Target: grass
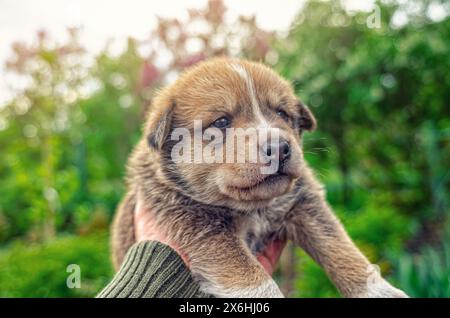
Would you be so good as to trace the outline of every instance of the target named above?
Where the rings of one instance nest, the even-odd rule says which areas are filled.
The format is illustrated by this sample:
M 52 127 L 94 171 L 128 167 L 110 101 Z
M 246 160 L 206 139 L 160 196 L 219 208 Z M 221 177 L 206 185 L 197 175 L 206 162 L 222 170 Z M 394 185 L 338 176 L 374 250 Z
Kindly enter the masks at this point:
M 50 242 L 42 244 L 29 244 L 25 242 L 16 242 L 5 249 L 0 250 L 0 297 L 92 297 L 108 283 L 113 273 L 110 261 L 108 241 L 108 236 L 106 231 L 85 236 L 59 236 Z M 66 281 L 71 273 L 66 271 L 69 264 L 77 264 L 81 271 L 80 288 L 68 288 Z

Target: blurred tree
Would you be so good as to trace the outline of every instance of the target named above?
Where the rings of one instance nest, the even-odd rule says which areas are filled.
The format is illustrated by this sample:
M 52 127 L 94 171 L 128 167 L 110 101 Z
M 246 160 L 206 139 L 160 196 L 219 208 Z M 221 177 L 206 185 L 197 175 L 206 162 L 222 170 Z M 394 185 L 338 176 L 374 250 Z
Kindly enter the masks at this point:
M 3 159 L 2 184 L 5 190 L 2 197 L 6 202 L 1 205 L 7 218 L 13 222 L 9 228 L 15 235 L 23 231 L 23 220 L 28 218 L 33 227 L 32 235 L 37 235 L 41 238 L 47 239 L 53 237 L 56 231 L 57 214 L 61 211 L 62 198 L 57 190 L 59 184 L 64 187 L 69 180 L 58 174 L 67 171 L 62 151 L 69 148 L 69 133 L 72 123 L 71 113 L 88 73 L 86 68 L 82 66 L 82 56 L 84 52 L 79 44 L 76 29 L 68 29 L 69 40 L 63 45 L 52 44 L 44 30 L 38 33 L 37 43 L 28 46 L 19 42 L 14 45 L 14 56 L 7 64 L 8 70 L 15 72 L 20 79 L 28 81 L 26 88 L 17 94 L 16 98 L 8 105 L 2 109 L 2 118 L 7 121 L 9 128 L 2 132 L 2 149 L 6 155 Z

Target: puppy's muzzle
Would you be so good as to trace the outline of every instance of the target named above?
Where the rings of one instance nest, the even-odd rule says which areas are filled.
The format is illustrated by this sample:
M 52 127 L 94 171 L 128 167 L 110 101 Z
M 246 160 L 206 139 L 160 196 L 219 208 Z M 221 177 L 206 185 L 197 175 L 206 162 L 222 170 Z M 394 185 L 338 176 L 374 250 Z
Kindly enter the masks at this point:
M 270 141 L 265 143 L 261 148 L 262 154 L 264 157 L 270 160 L 278 160 L 280 167 L 290 158 L 291 152 L 290 145 L 288 141 L 283 138 L 281 138 L 275 142 Z

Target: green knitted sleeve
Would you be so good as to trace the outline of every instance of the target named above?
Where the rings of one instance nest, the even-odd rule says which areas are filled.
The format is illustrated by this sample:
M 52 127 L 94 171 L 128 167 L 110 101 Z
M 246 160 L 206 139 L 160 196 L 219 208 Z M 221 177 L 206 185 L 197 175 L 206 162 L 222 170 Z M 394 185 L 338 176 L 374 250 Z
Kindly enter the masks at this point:
M 120 269 L 109 284 L 97 295 L 97 298 L 187 298 L 210 297 L 199 290 L 199 285 L 193 280 L 190 272 L 178 254 L 168 246 L 159 242 L 153 241 L 144 241 L 135 244 L 129 249 Z

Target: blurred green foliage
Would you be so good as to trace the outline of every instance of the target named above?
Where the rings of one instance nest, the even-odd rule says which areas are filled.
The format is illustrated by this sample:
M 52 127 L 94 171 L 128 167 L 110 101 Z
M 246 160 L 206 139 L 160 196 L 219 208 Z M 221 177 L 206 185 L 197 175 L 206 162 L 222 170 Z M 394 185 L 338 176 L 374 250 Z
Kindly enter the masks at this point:
M 441 248 L 424 247 L 417 255 L 405 254 L 394 256 L 391 259 L 395 259 L 394 266 L 398 269 L 394 275 L 395 279 L 411 297 L 449 297 L 450 293 L 450 281 L 449 277 L 450 259 L 450 247 L 447 239 Z
M 380 22 L 377 27 L 368 27 L 367 20 L 371 13 L 346 11 L 339 1 L 308 1 L 287 34 L 281 36 L 258 29 L 254 18 L 239 17 L 235 25 L 228 25 L 224 19 L 226 9 L 221 1 L 212 0 L 203 11 L 192 11 L 188 22 L 160 18 L 158 26 L 145 44 L 129 38 L 127 49 L 118 56 L 110 56 L 107 49 L 93 58 L 80 46 L 77 30 L 70 30 L 68 43 L 54 43 L 46 33 L 40 31 L 36 44 L 16 44 L 7 69 L 29 83 L 11 102 L 0 109 L 0 296 L 92 296 L 106 283 L 111 274 L 106 230 L 124 190 L 123 178 L 126 159 L 139 137 L 143 117 L 155 90 L 173 79 L 183 69 L 211 56 L 224 54 L 265 61 L 292 82 L 299 97 L 310 106 L 318 121 L 318 131 L 306 135 L 304 148 L 307 160 L 325 184 L 329 200 L 352 237 L 370 260 L 379 264 L 384 275 L 412 296 L 450 297 L 449 235 L 450 135 L 450 25 L 447 5 L 445 18 L 434 22 L 429 16 L 430 1 L 392 2 L 378 3 Z M 303 251 L 295 250 L 290 262 L 282 263 L 280 274 L 295 269 L 295 278 L 283 283 L 289 295 L 301 297 L 333 297 L 339 295 L 321 269 Z M 66 288 L 66 266 L 73 263 L 82 267 L 82 289 Z M 190 24 L 200 20 L 210 26 L 201 34 L 186 33 Z M 187 42 L 193 39 L 203 42 L 202 51 L 189 52 Z M 408 20 L 403 26 L 394 25 L 394 18 L 400 11 Z M 171 57 L 168 67 L 158 66 L 159 54 Z M 139 54 L 140 46 L 149 44 L 155 49 L 147 55 Z
M 103 231 L 85 236 L 74 237 L 62 235 L 47 243 L 26 245 L 20 243 L 11 245 L 7 250 L 0 250 L 0 280 L 2 284 L 0 291 L 0 297 L 88 297 L 93 295 L 108 283 L 112 274 L 112 267 L 110 263 L 109 252 L 107 247 L 108 235 Z M 80 266 L 81 288 L 68 288 L 66 282 L 69 275 L 67 268 L 71 263 Z

